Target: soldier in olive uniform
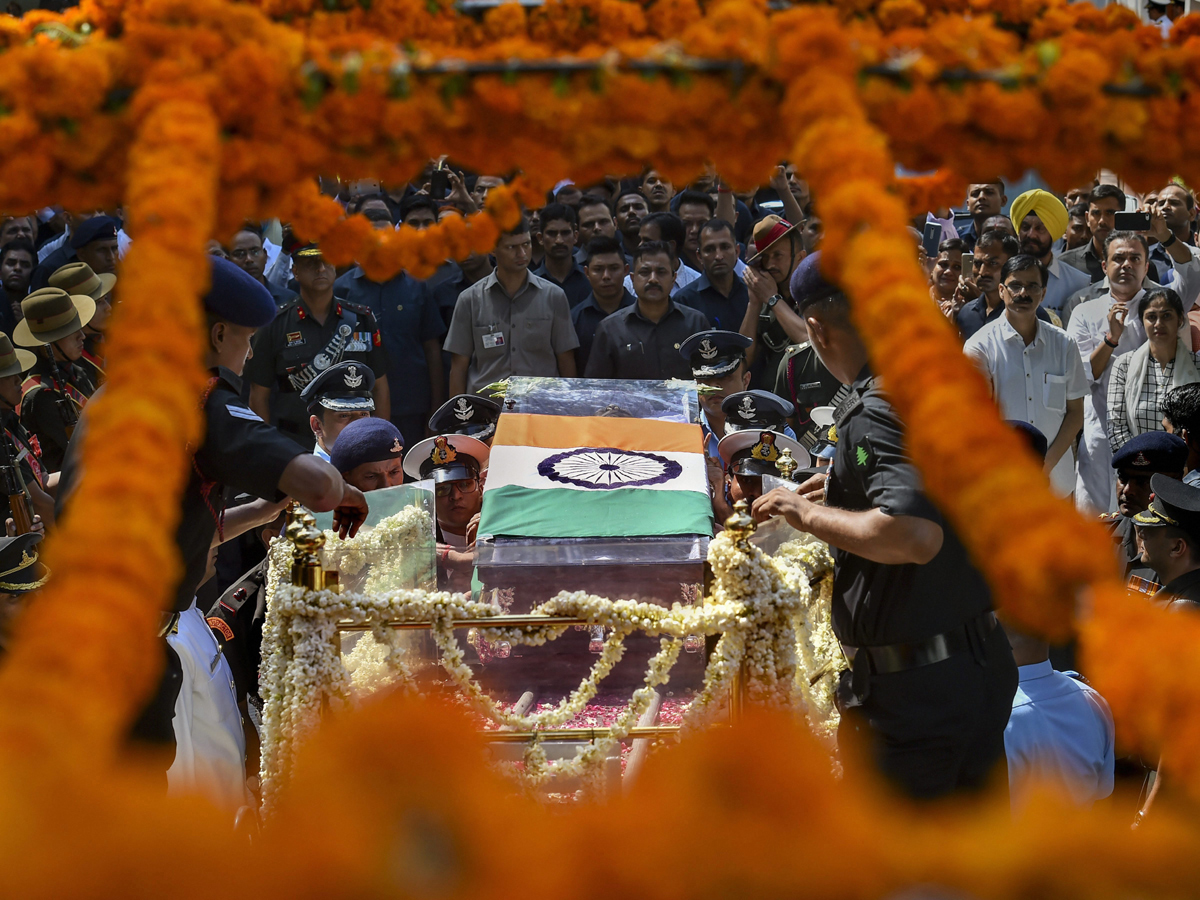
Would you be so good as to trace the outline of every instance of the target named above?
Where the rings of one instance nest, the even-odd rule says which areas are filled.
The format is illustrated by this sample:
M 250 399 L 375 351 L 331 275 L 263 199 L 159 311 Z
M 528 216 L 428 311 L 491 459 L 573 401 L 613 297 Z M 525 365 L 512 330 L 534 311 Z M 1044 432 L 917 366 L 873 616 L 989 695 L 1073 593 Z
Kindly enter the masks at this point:
M 293 273 L 300 287 L 300 298 L 279 312 L 274 321 L 256 334 L 253 357 L 246 364 L 246 377 L 251 383 L 249 406 L 302 446 L 311 450 L 315 440 L 309 424 L 309 412 L 300 392 L 325 370 L 342 361 L 358 362 L 370 368 L 375 376 L 373 395 L 377 417 L 390 418 L 386 355 L 375 319 L 367 308 L 333 298 L 335 268 L 321 256 L 319 249 L 311 244 L 292 248 Z M 272 399 L 271 387 L 279 388 Z
M 1123 569 L 1123 578 L 1137 577 L 1152 582 L 1160 581 L 1154 570 L 1144 563 L 1137 543 L 1134 517 L 1149 506 L 1151 497 L 1151 479 L 1156 473 L 1178 481 L 1182 479 L 1188 451 L 1186 443 L 1177 435 L 1155 431 L 1136 435 L 1124 444 L 1112 457 L 1112 467 L 1117 470 L 1117 489 L 1118 511 L 1100 516 L 1112 534 Z
M 8 453 L 0 455 L 0 459 L 7 455 L 16 467 L 23 487 L 33 505 L 34 512 L 41 517 L 46 526 L 51 526 L 54 520 L 54 501 L 48 492 L 56 484 L 58 476 L 47 472 L 41 461 L 40 445 L 36 437 L 28 432 L 21 422 L 17 411 L 21 401 L 22 375 L 36 364 L 36 357 L 29 351 L 14 348 L 6 335 L 0 334 L 0 426 L 8 443 Z
M 38 359 L 24 383 L 20 412 L 23 424 L 39 440 L 44 466 L 53 473 L 61 468 L 67 446 L 80 413 L 95 390 L 95 383 L 81 364 L 85 346 L 83 328 L 95 316 L 96 302 L 85 294 L 68 294 L 60 289 L 47 287 L 28 295 L 22 302 L 23 320 L 14 328 L 13 343 L 33 349 Z
M 820 252 L 805 258 L 792 282 L 793 293 L 814 347 L 831 373 L 854 390 L 834 414 L 838 440 L 830 472 L 815 476 L 796 493 L 780 487 L 755 500 L 752 513 L 758 521 L 781 514 L 794 527 L 829 543 L 834 559 L 832 626 L 852 665 L 838 685 L 838 702 L 842 715 L 838 738 L 849 777 L 866 753 L 878 770 L 911 797 L 929 799 L 984 787 L 993 775 L 1005 772 L 1004 735 L 1019 677 L 1007 639 L 993 612 L 990 589 L 951 526 L 924 493 L 921 477 L 906 454 L 904 428 L 869 366 L 867 350 L 852 322 L 849 299 L 820 275 Z M 825 504 L 809 500 L 824 479 Z

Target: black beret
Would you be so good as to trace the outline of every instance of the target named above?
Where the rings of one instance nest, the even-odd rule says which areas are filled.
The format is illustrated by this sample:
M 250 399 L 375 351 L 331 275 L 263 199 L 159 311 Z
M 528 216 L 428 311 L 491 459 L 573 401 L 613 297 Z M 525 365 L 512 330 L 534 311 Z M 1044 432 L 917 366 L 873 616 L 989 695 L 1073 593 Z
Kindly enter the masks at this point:
M 341 473 L 347 473 L 362 464 L 387 460 L 401 459 L 403 452 L 403 438 L 398 428 L 389 421 L 381 418 L 363 418 L 350 423 L 340 432 L 330 452 L 330 463 Z
M 1035 454 L 1044 461 L 1048 451 L 1048 442 L 1045 434 L 1031 424 L 1020 420 L 1007 420 L 1006 423 L 1021 433 Z
M 1186 443 L 1178 436 L 1166 432 L 1150 431 L 1134 436 L 1112 455 L 1112 467 L 1117 470 L 1122 468 L 1145 472 L 1182 473 L 1185 467 L 1188 452 Z
M 816 251 L 801 261 L 792 274 L 789 285 L 792 298 L 799 311 L 819 301 L 840 293 L 840 289 L 825 279 L 820 271 L 821 251 Z
M 211 281 L 209 291 L 204 297 L 204 304 L 207 311 L 236 325 L 247 327 L 261 328 L 273 321 L 278 310 L 270 291 L 261 283 L 232 262 L 210 255 Z
M 96 240 L 109 239 L 116 239 L 120 223 L 115 217 L 101 215 L 89 218 L 78 225 L 73 231 L 69 239 L 69 244 L 72 249 L 79 249 Z

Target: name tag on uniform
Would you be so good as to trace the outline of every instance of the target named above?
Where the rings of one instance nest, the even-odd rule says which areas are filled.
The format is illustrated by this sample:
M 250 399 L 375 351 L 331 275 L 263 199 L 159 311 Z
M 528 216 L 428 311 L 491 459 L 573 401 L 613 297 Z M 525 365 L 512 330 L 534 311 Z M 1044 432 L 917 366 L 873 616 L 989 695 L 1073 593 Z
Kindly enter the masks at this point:
M 263 421 L 261 417 L 252 410 L 246 407 L 238 406 L 231 404 L 227 404 L 227 410 L 229 414 L 237 418 L 253 421 Z
M 820 388 L 823 382 L 817 381 L 802 384 L 797 386 L 796 391 L 804 390 L 808 390 Z
M 291 332 L 286 334 L 287 343 L 287 347 L 292 347 L 305 344 L 305 340 L 300 332 Z
M 501 347 L 505 345 L 505 340 L 502 332 L 485 333 L 482 337 L 483 345 L 485 349 L 493 349 L 497 347 Z

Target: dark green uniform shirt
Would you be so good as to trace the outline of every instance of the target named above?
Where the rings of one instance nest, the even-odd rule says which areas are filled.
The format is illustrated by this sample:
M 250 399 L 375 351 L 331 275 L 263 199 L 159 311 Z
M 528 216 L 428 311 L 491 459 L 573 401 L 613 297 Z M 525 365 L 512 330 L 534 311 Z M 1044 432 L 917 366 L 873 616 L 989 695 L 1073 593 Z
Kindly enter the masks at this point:
M 42 454 L 42 461 L 48 471 L 53 472 L 60 470 L 69 439 L 65 414 L 58 401 L 65 398 L 68 404 L 66 408 L 76 419 L 95 389 L 95 384 L 81 364 L 63 361 L 56 364 L 39 352 L 37 362 L 24 382 L 20 412 L 21 420 L 26 429 L 37 438 Z
M 377 378 L 387 375 L 387 359 L 376 320 L 367 308 L 350 303 L 334 301 L 324 324 L 318 323 L 301 298 L 282 310 L 271 324 L 259 330 L 254 339 L 252 358 L 246 363 L 245 376 L 253 385 L 278 388 L 278 392 L 272 402 L 272 421 L 280 430 L 308 449 L 312 449 L 314 438 L 308 425 L 309 415 L 299 392 L 320 373 L 340 361 L 358 361 L 370 367 Z

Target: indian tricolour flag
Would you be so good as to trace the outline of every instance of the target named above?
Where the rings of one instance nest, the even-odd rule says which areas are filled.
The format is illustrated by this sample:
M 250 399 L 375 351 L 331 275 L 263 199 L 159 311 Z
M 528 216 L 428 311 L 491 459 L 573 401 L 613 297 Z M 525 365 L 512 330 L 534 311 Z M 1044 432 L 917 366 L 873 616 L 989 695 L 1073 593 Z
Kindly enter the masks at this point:
M 712 534 L 712 510 L 708 491 L 701 431 L 699 425 L 658 420 L 617 417 L 575 417 L 505 413 L 500 417 L 490 456 L 479 530 L 479 536 L 546 537 L 613 537 Z

